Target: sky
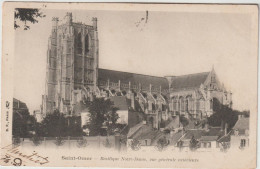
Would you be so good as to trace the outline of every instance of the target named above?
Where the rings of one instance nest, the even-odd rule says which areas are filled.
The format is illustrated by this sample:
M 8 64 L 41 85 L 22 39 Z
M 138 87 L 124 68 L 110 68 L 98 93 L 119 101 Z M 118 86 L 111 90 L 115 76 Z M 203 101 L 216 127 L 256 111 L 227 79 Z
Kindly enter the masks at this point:
M 14 97 L 26 103 L 31 113 L 34 110 L 39 110 L 44 92 L 46 69 L 48 38 L 51 32 L 51 21 L 52 17 L 59 17 L 61 21 L 67 12 L 73 12 L 73 22 L 82 22 L 87 24 L 91 24 L 91 17 L 98 17 L 99 59 L 99 66 L 102 68 L 158 76 L 175 76 L 210 71 L 213 66 L 220 81 L 224 83 L 226 89 L 233 93 L 233 98 L 234 108 L 240 110 L 249 109 L 252 102 L 256 102 L 250 93 L 256 92 L 257 78 L 257 57 L 252 56 L 252 25 L 250 15 L 239 13 L 231 13 L 175 12 L 149 11 L 147 22 L 141 18 L 146 18 L 146 11 L 82 11 L 54 10 L 46 9 L 41 11 L 47 16 L 44 18 L 40 18 L 38 23 L 30 25 L 30 30 L 17 29 L 15 32 L 15 52 L 14 93 Z M 138 25 L 141 20 L 143 21 Z

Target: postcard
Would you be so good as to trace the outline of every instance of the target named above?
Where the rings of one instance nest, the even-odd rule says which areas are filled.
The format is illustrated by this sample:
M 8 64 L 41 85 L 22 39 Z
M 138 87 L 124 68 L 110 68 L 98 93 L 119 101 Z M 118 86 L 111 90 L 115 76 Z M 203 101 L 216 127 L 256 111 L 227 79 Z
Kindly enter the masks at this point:
M 258 59 L 258 5 L 198 4 L 107 3 L 62 3 L 40 2 L 4 2 L 3 7 L 3 18 L 1 102 L 1 150 L 0 165 L 5 166 L 78 167 L 183 168 L 256 168 L 257 115 L 258 109 L 257 101 Z

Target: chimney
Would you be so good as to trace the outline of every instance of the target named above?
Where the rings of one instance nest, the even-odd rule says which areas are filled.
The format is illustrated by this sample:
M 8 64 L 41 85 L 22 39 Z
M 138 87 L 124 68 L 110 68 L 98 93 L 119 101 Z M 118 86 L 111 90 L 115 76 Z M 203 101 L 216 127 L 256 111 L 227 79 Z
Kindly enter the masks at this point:
M 206 123 L 204 129 L 206 130 L 204 131 L 209 131 L 209 125 L 210 124 Z
M 118 88 L 120 92 L 121 89 L 121 83 L 119 79 L 118 84 Z
M 134 93 L 131 93 L 131 106 L 134 110 L 135 108 L 135 98 Z
M 226 122 L 225 125 L 225 135 L 227 135 L 228 124 Z
M 238 119 L 240 119 L 244 118 L 244 115 L 240 114 L 239 116 L 238 114 Z
M 222 132 L 225 128 L 225 124 L 223 120 L 221 120 L 221 130 Z
M 97 18 L 95 17 L 92 18 L 93 26 L 94 30 L 97 31 Z

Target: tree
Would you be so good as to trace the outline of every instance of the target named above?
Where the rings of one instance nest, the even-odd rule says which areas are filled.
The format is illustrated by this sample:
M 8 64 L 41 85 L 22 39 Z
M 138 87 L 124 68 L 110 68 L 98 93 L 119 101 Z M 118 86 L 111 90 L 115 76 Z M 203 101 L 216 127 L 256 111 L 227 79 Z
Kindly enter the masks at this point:
M 31 136 L 31 133 L 29 132 L 33 131 L 35 125 L 37 125 L 37 124 L 36 120 L 34 116 L 30 115 L 28 109 L 23 109 L 25 110 L 20 109 L 22 110 L 14 110 L 13 113 L 13 125 L 12 132 L 14 137 L 21 137 L 26 138 Z
M 33 24 L 38 23 L 37 17 L 38 18 L 42 18 L 46 16 L 41 12 L 39 11 L 41 10 L 34 8 L 17 8 L 15 9 L 14 18 L 14 27 L 15 29 L 20 28 L 20 25 L 18 25 L 18 20 L 22 22 L 24 22 L 24 28 L 22 29 L 26 30 L 30 29 L 30 26 L 27 25 L 28 21 L 29 22 Z
M 119 117 L 117 113 L 116 112 L 118 109 L 114 107 L 111 107 L 111 110 L 106 113 L 105 116 L 105 124 L 107 128 L 107 135 L 114 134 L 114 130 L 117 128 L 117 124 L 116 123 Z
M 231 128 L 234 126 L 238 119 L 238 115 L 242 113 L 242 112 L 235 110 L 226 105 L 221 104 L 215 97 L 213 100 L 213 108 L 214 114 L 209 117 L 208 120 L 209 125 L 214 126 L 220 126 L 222 122 L 227 123 L 230 129 Z
M 177 142 L 177 147 L 178 147 L 181 152 L 183 148 L 183 143 L 185 143 L 181 140 Z
M 65 116 L 57 110 L 56 109 L 53 113 L 47 114 L 47 115 L 43 120 L 41 123 L 42 123 L 42 125 L 44 136 L 51 137 L 62 137 L 66 136 L 67 126 L 68 126 L 67 123 Z
M 195 139 L 195 138 L 193 135 L 190 141 L 189 147 L 191 151 L 195 151 L 198 147 L 198 145 L 199 141 Z
M 73 116 L 71 117 L 65 117 L 65 115 L 57 110 L 55 110 L 55 111 L 49 114 L 45 117 L 41 123 L 41 129 L 44 130 L 40 132 L 43 133 L 42 136 L 51 137 L 61 137 L 72 136 L 76 137 L 81 136 L 83 135 L 83 131 L 80 124 L 80 117 Z
M 166 149 L 169 144 L 169 142 L 166 138 L 165 136 L 161 138 L 157 141 L 157 143 L 156 147 L 158 151 L 162 151 Z
M 112 133 L 114 128 L 115 128 L 117 119 L 119 118 L 118 114 L 116 112 L 117 109 L 113 106 L 113 104 L 109 99 L 99 98 L 94 98 L 93 102 L 90 103 L 89 108 L 90 116 L 89 114 L 90 119 L 90 123 L 86 126 L 88 127 L 90 131 L 90 135 L 95 135 L 93 136 L 105 134 L 104 133 L 104 128 L 108 129 L 107 130 L 107 134 Z

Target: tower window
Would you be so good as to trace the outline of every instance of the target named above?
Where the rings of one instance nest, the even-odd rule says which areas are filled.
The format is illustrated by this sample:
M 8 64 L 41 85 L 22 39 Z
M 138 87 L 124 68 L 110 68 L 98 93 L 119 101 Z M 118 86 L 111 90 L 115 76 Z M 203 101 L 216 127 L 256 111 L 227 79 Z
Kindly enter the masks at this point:
M 76 40 L 76 45 L 77 43 L 76 50 L 77 48 L 76 52 L 77 50 L 77 54 L 82 54 L 82 44 L 81 33 L 78 33 Z
M 89 36 L 88 33 L 85 37 L 85 53 L 86 55 L 89 51 L 89 47 L 90 41 L 89 40 Z

